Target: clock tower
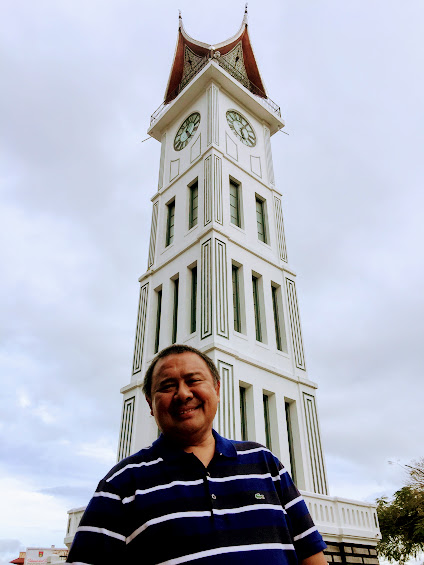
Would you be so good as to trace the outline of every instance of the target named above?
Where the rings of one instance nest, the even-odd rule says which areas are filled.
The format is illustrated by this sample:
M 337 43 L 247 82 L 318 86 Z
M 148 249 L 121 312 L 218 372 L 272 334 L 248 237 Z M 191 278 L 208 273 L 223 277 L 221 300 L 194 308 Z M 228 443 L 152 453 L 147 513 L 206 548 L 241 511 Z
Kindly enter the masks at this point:
M 158 351 L 173 343 L 187 344 L 199 349 L 213 359 L 221 375 L 221 400 L 214 424 L 220 434 L 232 439 L 256 441 L 270 448 L 289 470 L 302 493 L 335 561 L 348 562 L 346 555 L 354 554 L 365 563 L 377 563 L 375 547 L 379 532 L 374 505 L 330 497 L 321 437 L 316 395 L 317 386 L 307 372 L 296 288 L 296 276 L 288 259 L 283 222 L 282 193 L 274 177 L 270 138 L 284 126 L 279 107 L 268 96 L 250 43 L 246 9 L 241 27 L 233 37 L 214 46 L 192 39 L 184 29 L 180 15 L 176 49 L 163 103 L 152 115 L 148 134 L 161 143 L 158 186 L 152 197 L 152 215 L 147 269 L 141 276 L 131 380 L 122 390 L 123 406 L 118 451 L 118 461 L 152 443 L 158 437 L 158 430 L 142 391 L 143 378 L 148 365 Z

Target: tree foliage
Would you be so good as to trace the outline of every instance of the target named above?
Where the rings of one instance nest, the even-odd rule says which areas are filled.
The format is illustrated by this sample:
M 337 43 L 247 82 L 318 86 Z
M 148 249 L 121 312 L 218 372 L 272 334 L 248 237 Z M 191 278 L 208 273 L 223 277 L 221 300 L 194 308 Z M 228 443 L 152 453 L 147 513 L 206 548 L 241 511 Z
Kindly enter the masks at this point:
M 424 490 L 424 457 L 419 459 L 412 462 L 412 465 L 404 465 L 407 469 L 409 475 L 407 484 L 415 488 L 420 490 Z
M 411 466 L 407 466 L 408 474 L 408 484 L 396 492 L 391 500 L 385 497 L 377 500 L 377 509 L 382 537 L 377 547 L 379 554 L 385 557 L 390 561 L 394 561 L 402 565 L 411 557 L 416 557 L 420 551 L 424 551 L 424 457 Z

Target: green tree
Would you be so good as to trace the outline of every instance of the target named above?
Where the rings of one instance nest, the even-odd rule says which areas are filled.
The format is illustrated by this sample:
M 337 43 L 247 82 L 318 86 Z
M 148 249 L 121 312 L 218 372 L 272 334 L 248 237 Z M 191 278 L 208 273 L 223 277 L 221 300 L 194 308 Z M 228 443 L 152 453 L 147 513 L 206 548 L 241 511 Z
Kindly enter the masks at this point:
M 424 548 L 424 457 L 410 465 L 404 466 L 408 473 L 407 485 L 396 492 L 391 500 L 385 497 L 377 499 L 377 509 L 382 537 L 377 547 L 379 554 L 390 561 L 394 561 L 402 565 L 411 557 L 416 557 Z

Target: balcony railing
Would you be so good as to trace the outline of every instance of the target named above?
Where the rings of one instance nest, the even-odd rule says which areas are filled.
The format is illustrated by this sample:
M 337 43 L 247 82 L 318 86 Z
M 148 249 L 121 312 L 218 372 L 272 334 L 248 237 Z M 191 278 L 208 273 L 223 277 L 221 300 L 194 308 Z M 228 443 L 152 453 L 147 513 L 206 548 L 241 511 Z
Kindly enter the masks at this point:
M 329 536 L 343 538 L 365 539 L 369 545 L 373 540 L 377 542 L 381 537 L 378 524 L 376 505 L 365 502 L 355 501 L 307 492 L 302 492 L 310 513 L 319 531 L 324 537 Z M 86 508 L 77 508 L 69 511 L 68 529 L 65 539 L 65 543 L 69 549 L 71 544 L 85 509 Z
M 77 529 L 82 517 L 86 507 L 81 507 L 79 508 L 75 508 L 68 511 L 68 525 L 66 535 L 64 540 L 65 544 L 69 549 L 71 545 Z
M 372 539 L 376 541 L 381 537 L 377 519 L 376 505 L 371 503 L 355 501 L 335 497 L 331 497 L 308 492 L 302 492 L 310 513 L 317 527 L 321 534 L 335 535 L 337 536 Z
M 188 75 L 186 75 L 177 88 L 168 95 L 167 100 L 163 102 L 151 116 L 150 127 L 157 121 L 162 114 L 165 108 L 169 102 L 175 99 L 180 93 L 192 80 L 211 60 L 215 60 L 221 67 L 253 94 L 259 97 L 262 102 L 274 113 L 281 117 L 280 107 L 268 97 L 266 95 L 263 91 L 242 74 L 233 66 L 215 52 L 214 56 L 206 57 L 202 58 L 193 68 Z

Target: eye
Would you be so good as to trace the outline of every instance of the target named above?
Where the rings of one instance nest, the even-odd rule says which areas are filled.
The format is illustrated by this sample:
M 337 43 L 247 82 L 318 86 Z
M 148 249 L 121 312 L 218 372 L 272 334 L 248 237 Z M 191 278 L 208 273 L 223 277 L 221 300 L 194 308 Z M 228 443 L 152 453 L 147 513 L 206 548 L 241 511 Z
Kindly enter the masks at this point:
M 193 377 L 189 379 L 186 382 L 189 384 L 194 384 L 198 382 L 201 382 L 202 379 L 198 377 Z
M 169 383 L 163 383 L 159 385 L 158 390 L 160 392 L 166 392 L 175 388 L 175 384 L 171 382 L 167 382 Z

